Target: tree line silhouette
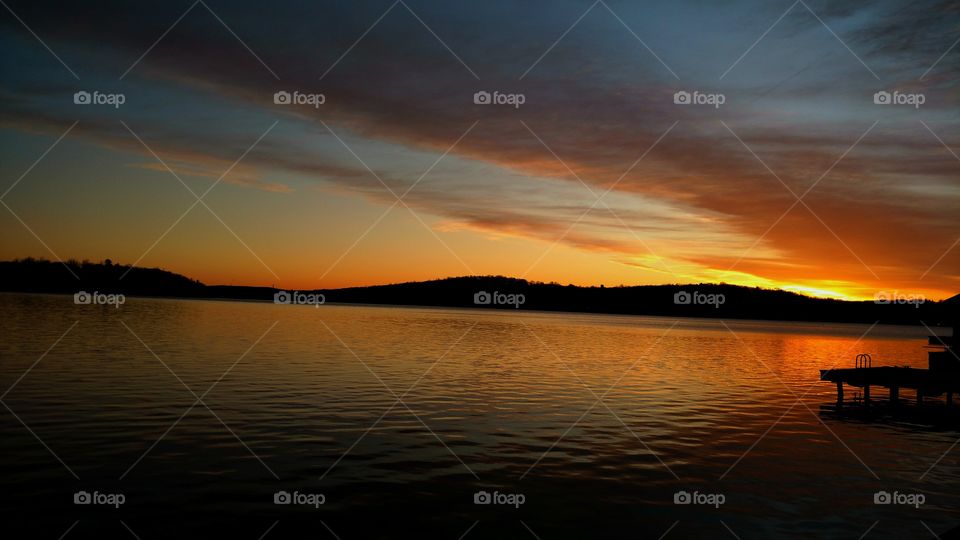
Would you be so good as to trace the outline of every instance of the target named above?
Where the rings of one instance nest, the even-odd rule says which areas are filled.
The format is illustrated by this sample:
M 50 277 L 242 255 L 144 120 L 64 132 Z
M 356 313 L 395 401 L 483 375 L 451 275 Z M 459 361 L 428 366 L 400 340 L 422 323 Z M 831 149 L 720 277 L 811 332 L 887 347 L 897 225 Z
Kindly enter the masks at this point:
M 467 276 L 397 284 L 301 291 L 325 296 L 326 303 L 341 303 L 521 310 L 563 311 L 613 314 L 742 319 L 905 324 L 948 325 L 960 318 L 960 295 L 938 302 L 927 301 L 919 304 L 883 303 L 815 298 L 787 291 L 725 284 L 696 284 L 590 287 L 537 282 L 501 276 Z M 200 298 L 272 301 L 279 289 L 268 287 L 209 285 L 166 270 L 115 264 L 108 259 L 98 263 L 72 260 L 61 262 L 28 258 L 0 262 L 0 291 L 72 294 L 80 291 L 123 294 L 129 296 Z M 477 302 L 478 293 L 523 296 L 523 305 Z M 711 298 L 723 297 L 723 303 L 698 303 L 695 299 Z

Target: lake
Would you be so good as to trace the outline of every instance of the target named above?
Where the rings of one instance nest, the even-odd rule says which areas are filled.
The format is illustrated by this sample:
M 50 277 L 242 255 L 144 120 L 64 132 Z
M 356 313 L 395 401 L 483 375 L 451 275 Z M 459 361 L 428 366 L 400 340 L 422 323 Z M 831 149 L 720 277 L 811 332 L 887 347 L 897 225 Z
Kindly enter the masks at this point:
M 316 307 L 237 302 L 128 298 L 122 306 L 75 305 L 71 296 L 0 294 L 0 390 L 4 391 L 0 419 L 5 524 L 21 538 L 167 538 L 171 537 L 316 538 L 613 538 L 930 538 L 960 524 L 960 468 L 957 430 L 901 420 L 872 421 L 834 413 L 835 386 L 818 381 L 818 369 L 852 367 L 856 353 L 872 352 L 874 365 L 926 366 L 925 328 L 690 319 L 537 312 L 329 305 Z M 880 491 L 889 492 L 894 504 L 874 504 Z M 873 400 L 886 399 L 886 391 L 875 389 Z

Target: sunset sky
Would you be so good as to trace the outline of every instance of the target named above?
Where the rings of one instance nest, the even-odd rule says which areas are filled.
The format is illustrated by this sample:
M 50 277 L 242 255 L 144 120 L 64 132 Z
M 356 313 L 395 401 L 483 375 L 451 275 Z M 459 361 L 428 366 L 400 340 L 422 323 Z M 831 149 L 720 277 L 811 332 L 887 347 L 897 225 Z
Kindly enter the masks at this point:
M 92 259 L 166 268 L 211 284 L 246 284 L 308 289 L 487 274 L 588 285 L 718 282 L 785 288 L 818 295 L 867 299 L 882 289 L 942 299 L 960 291 L 960 7 L 954 2 L 764 2 L 486 1 L 249 2 L 217 0 L 152 3 L 3 1 L 0 38 L 0 259 L 27 257 Z M 524 94 L 521 106 L 473 103 L 477 91 Z M 277 91 L 324 94 L 320 106 L 273 103 Z M 74 93 L 124 94 L 122 106 L 74 104 Z M 673 103 L 677 91 L 724 95 L 722 106 Z M 873 103 L 877 91 L 923 96 L 922 106 Z

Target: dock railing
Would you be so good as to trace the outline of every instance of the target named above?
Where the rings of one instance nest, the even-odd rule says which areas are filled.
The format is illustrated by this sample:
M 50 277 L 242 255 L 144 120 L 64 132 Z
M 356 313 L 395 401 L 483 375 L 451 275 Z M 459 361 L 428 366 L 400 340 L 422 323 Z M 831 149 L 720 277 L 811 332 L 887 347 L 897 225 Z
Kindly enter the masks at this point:
M 872 367 L 872 358 L 870 354 L 866 353 L 861 353 L 856 356 L 855 363 L 855 368 L 868 368 Z

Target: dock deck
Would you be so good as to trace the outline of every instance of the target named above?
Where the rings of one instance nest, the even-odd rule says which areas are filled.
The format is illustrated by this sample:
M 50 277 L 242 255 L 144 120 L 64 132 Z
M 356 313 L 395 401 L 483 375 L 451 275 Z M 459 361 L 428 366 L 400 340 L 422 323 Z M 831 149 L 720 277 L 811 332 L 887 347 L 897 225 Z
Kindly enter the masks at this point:
M 863 404 L 869 407 L 871 386 L 888 388 L 890 401 L 895 404 L 899 401 L 900 388 L 906 388 L 916 391 L 917 402 L 922 403 L 924 397 L 934 397 L 946 394 L 946 405 L 951 406 L 953 393 L 960 393 L 960 359 L 955 350 L 955 342 L 960 333 L 959 324 L 954 324 L 953 336 L 929 336 L 928 345 L 932 350 L 928 353 L 929 369 L 893 366 L 873 367 L 871 354 L 862 353 L 856 356 L 854 368 L 820 370 L 820 380 L 835 383 L 837 388 L 837 406 L 843 406 L 844 385 L 863 388 Z
M 947 405 L 951 403 L 953 393 L 960 392 L 960 381 L 939 375 L 927 369 L 889 366 L 885 367 L 862 367 L 824 370 L 820 370 L 820 380 L 837 383 L 838 405 L 843 403 L 843 385 L 863 388 L 864 403 L 869 404 L 871 386 L 888 388 L 891 402 L 898 402 L 900 388 L 915 390 L 917 394 L 917 401 L 921 402 L 924 397 L 935 397 L 947 393 Z

